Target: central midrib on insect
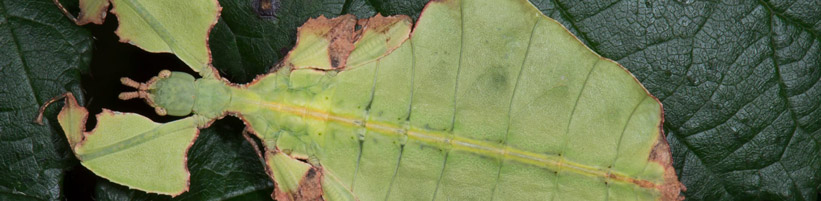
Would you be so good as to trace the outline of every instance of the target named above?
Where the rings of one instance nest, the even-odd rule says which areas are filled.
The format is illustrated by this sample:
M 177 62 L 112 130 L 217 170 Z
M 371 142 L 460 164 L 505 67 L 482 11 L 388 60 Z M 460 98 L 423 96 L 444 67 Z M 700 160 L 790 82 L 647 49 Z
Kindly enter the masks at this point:
M 275 102 L 258 102 L 261 106 L 276 112 L 280 112 L 315 120 L 335 123 L 357 127 L 363 127 L 372 132 L 387 135 L 391 135 L 416 140 L 431 146 L 441 148 L 448 147 L 452 150 L 459 150 L 492 158 L 515 161 L 544 168 L 556 172 L 560 170 L 572 172 L 578 174 L 603 178 L 607 178 L 611 181 L 626 183 L 642 188 L 658 189 L 661 185 L 650 181 L 633 178 L 623 173 L 608 169 L 602 169 L 567 160 L 559 155 L 540 154 L 508 146 L 500 145 L 449 134 L 441 131 L 434 131 L 412 127 L 404 127 L 388 123 L 335 114 L 307 107 L 297 106 Z

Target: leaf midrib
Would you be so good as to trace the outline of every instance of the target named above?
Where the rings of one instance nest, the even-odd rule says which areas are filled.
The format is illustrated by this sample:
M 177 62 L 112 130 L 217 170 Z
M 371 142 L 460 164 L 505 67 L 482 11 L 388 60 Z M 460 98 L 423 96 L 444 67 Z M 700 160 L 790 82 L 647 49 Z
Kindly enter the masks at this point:
M 246 104 L 258 104 L 264 108 L 275 112 L 288 114 L 326 123 L 335 123 L 346 126 L 355 127 L 361 127 L 367 129 L 368 133 L 377 133 L 397 137 L 407 136 L 408 140 L 412 139 L 431 146 L 439 148 L 450 147 L 451 150 L 459 150 L 496 159 L 517 161 L 521 163 L 535 166 L 557 172 L 560 170 L 582 175 L 608 179 L 612 181 L 629 184 L 634 187 L 652 189 L 659 191 L 662 185 L 648 180 L 636 179 L 624 173 L 610 169 L 601 169 L 568 160 L 555 154 L 545 154 L 528 151 L 505 145 L 498 145 L 455 135 L 445 132 L 423 129 L 412 127 L 408 129 L 389 123 L 335 114 L 308 107 L 292 105 L 278 102 L 269 101 L 267 102 L 250 102 Z

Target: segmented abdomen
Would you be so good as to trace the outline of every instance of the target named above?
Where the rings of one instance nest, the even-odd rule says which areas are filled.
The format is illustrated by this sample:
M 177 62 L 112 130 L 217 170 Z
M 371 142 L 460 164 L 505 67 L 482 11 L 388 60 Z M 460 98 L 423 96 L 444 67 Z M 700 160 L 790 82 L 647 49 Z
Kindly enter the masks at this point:
M 590 51 L 558 23 L 543 16 L 531 6 L 513 2 L 455 1 L 457 5 L 429 4 L 410 39 L 387 56 L 331 74 L 309 69 L 281 72 L 263 80 L 256 91 L 272 96 L 267 104 L 268 112 L 244 115 L 265 140 L 292 154 L 307 156 L 322 166 L 324 170 L 361 200 L 628 200 L 659 197 L 667 173 L 664 166 L 651 158 L 660 140 L 661 107 L 659 103 L 643 89 L 632 76 L 617 64 Z M 508 13 L 515 16 L 499 16 L 486 13 Z M 495 12 L 498 10 L 523 10 L 523 12 Z

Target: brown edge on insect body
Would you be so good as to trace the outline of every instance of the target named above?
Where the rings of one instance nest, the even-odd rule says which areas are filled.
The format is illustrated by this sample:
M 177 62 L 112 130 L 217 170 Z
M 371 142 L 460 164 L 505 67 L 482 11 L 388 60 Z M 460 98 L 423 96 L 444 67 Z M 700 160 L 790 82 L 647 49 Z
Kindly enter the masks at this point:
M 208 60 L 206 66 L 203 70 L 209 70 L 213 73 L 210 74 L 215 78 L 223 81 L 228 83 L 232 83 L 221 76 L 218 70 L 212 65 L 213 61 L 212 53 L 210 47 L 210 34 L 213 29 L 219 21 L 221 17 L 221 12 L 223 8 L 220 4 L 218 0 L 214 0 L 216 7 L 216 14 L 215 19 L 210 25 L 206 32 L 205 44 L 206 46 L 207 56 Z M 205 73 L 200 72 L 201 75 Z
M 79 126 L 79 130 L 81 133 L 81 137 L 79 141 L 74 144 L 70 144 L 70 148 L 77 159 L 82 161 L 82 157 L 76 153 L 76 149 L 82 146 L 86 141 L 90 135 L 94 134 L 99 127 L 99 125 L 95 126 L 91 131 L 87 131 L 86 125 L 89 114 L 88 110 L 84 107 L 79 105 L 72 92 L 67 92 L 51 99 L 41 106 L 37 117 L 34 122 L 43 125 L 42 118 L 45 110 L 49 105 L 58 100 L 64 99 L 65 104 L 58 115 L 58 119 L 67 114 L 66 111 L 70 109 L 77 109 L 83 113 Z M 159 192 L 156 192 L 129 186 L 110 179 L 104 175 L 96 174 L 99 176 L 111 182 L 128 187 L 130 189 L 135 189 L 146 192 L 167 195 L 175 197 L 188 191 L 190 187 L 190 171 L 187 165 L 188 157 L 188 153 L 198 137 L 201 129 L 197 128 L 192 139 L 185 149 L 182 163 L 186 173 L 185 180 L 185 187 L 178 193 L 167 194 Z M 95 114 L 95 118 L 99 120 L 104 115 L 112 115 L 110 116 L 132 114 L 130 113 L 126 113 L 118 112 L 103 108 L 101 113 Z M 206 124 L 212 123 L 214 121 L 212 120 Z M 67 137 L 68 139 L 68 134 L 63 134 Z M 88 169 L 93 172 L 95 170 Z
M 186 147 L 183 154 L 183 158 L 182 162 L 185 173 L 185 184 L 184 188 L 180 191 L 176 193 L 169 194 L 142 189 L 137 187 L 133 187 L 110 179 L 102 175 L 96 174 L 99 176 L 106 179 L 111 182 L 128 187 L 130 189 L 134 189 L 142 191 L 149 193 L 154 193 L 164 195 L 168 195 L 172 197 L 172 198 L 180 195 L 186 192 L 190 189 L 191 174 L 187 164 L 189 151 L 192 147 L 201 132 L 200 128 L 196 128 L 194 135 L 192 139 Z M 132 113 L 126 113 L 114 111 L 104 108 L 103 108 L 101 112 L 95 115 L 95 118 L 99 120 L 102 115 L 113 115 L 111 116 L 119 115 L 134 114 Z M 83 132 L 83 142 L 78 143 L 77 147 L 81 147 L 88 137 L 89 136 L 95 133 L 99 126 L 95 126 L 91 131 L 87 132 Z M 207 123 L 209 125 L 214 121 L 212 120 Z M 78 159 L 82 160 L 82 158 L 78 155 Z
M 686 187 L 678 179 L 674 168 L 672 165 L 672 152 L 660 125 L 659 127 L 660 131 L 659 138 L 654 145 L 649 156 L 649 161 L 658 163 L 664 167 L 663 182 L 658 188 L 662 194 L 662 200 L 675 200 L 677 201 L 684 200 L 684 196 L 680 192 L 686 191 Z
M 679 181 L 672 163 L 672 154 L 663 129 L 664 115 L 663 105 L 659 99 L 650 93 L 647 89 L 629 70 L 619 63 L 615 61 L 600 55 L 585 44 L 562 24 L 554 19 L 547 17 L 531 4 L 531 8 L 535 9 L 539 13 L 539 17 L 549 20 L 561 26 L 565 32 L 574 38 L 577 42 L 602 60 L 616 64 L 619 67 L 626 73 L 643 89 L 647 96 L 651 97 L 659 106 L 659 112 L 660 120 L 658 126 L 659 135 L 657 140 L 654 144 L 648 157 L 648 162 L 655 162 L 664 167 L 663 179 L 663 183 L 659 185 L 653 183 L 645 180 L 638 180 L 627 178 L 639 186 L 646 187 L 650 187 L 658 189 L 661 194 L 660 200 L 669 201 L 669 200 L 678 201 L 686 199 L 680 192 L 686 191 L 686 187 Z
M 63 113 L 70 108 L 78 108 L 83 114 L 79 128 L 82 133 L 80 137 L 79 141 L 74 142 L 69 141 L 72 152 L 75 156 L 79 158 L 79 156 L 74 152 L 74 148 L 78 146 L 84 141 L 85 141 L 86 135 L 85 131 L 89 112 L 86 108 L 81 106 L 76 102 L 76 98 L 74 96 L 71 92 L 67 92 L 52 98 L 43 104 L 39 109 L 38 114 L 34 121 L 36 123 L 40 125 L 45 125 L 42 121 L 45 110 L 49 105 L 61 99 L 65 99 L 64 102 L 64 106 L 58 114 L 58 119 L 67 114 Z M 64 134 L 68 138 L 68 134 Z
M 192 70 L 199 73 L 202 77 L 209 76 L 214 76 L 214 78 L 220 79 L 219 71 L 213 67 L 212 62 L 213 60 L 209 42 L 210 38 L 210 34 L 213 29 L 218 22 L 221 17 L 221 12 L 223 8 L 220 4 L 218 0 L 211 0 L 215 3 L 216 9 L 216 15 L 214 20 L 209 26 L 206 30 L 205 37 L 205 41 L 204 41 L 207 54 L 207 59 L 206 63 L 202 67 L 198 69 L 188 66 Z M 118 25 L 117 29 L 113 32 L 119 37 L 119 42 L 123 43 L 127 43 L 135 46 L 139 48 L 144 51 L 154 53 L 171 53 L 178 57 L 174 51 L 169 45 L 169 51 L 154 51 L 148 50 L 138 45 L 130 43 L 131 40 L 121 34 L 121 25 Z M 117 7 L 112 2 L 110 12 L 116 17 L 118 22 L 121 22 L 120 16 L 117 12 Z M 212 70 L 209 72 L 203 70 L 211 69 Z
M 260 138 L 259 134 L 251 127 L 249 121 L 240 114 L 231 114 L 242 120 L 246 127 L 243 133 L 243 137 L 251 144 L 263 164 L 264 169 L 269 178 L 274 183 L 274 191 L 271 195 L 271 198 L 275 200 L 288 201 L 293 201 L 314 200 L 319 201 L 324 200 L 323 196 L 323 191 L 321 183 L 322 171 L 322 167 L 313 165 L 309 163 L 310 167 L 298 185 L 298 188 L 294 194 L 282 191 L 274 178 L 273 168 L 268 165 L 268 154 L 284 153 L 277 147 L 270 148 L 264 144 L 262 146 L 264 153 L 260 152 L 259 146 L 248 133 L 251 133 Z M 289 157 L 304 160 L 308 158 L 296 156 L 285 154 Z
M 305 200 L 320 201 L 324 200 L 323 195 L 324 194 L 321 182 L 321 178 L 324 176 L 322 166 L 315 166 L 311 164 L 308 164 L 310 167 L 302 177 L 295 192 L 283 192 L 274 178 L 275 177 L 272 169 L 268 164 L 268 153 L 272 154 L 282 153 L 277 147 L 272 152 L 265 146 L 266 153 L 261 159 L 263 160 L 266 173 L 274 184 L 274 191 L 271 195 L 271 198 L 275 200 L 286 201 L 303 201 Z M 286 156 L 294 158 L 289 155 Z M 252 139 L 248 138 L 246 139 L 250 140 Z
M 194 135 L 192 139 L 186 147 L 184 151 L 183 156 L 182 165 L 185 171 L 185 183 L 184 188 L 179 191 L 179 192 L 167 194 L 165 193 L 153 191 L 142 189 L 138 187 L 133 187 L 126 184 L 115 181 L 110 179 L 104 175 L 96 174 L 95 175 L 99 176 L 113 183 L 128 187 L 130 189 L 134 189 L 149 193 L 152 193 L 171 196 L 172 198 L 180 195 L 184 193 L 189 191 L 190 188 L 191 174 L 187 164 L 189 151 L 195 142 L 201 132 L 199 128 L 196 128 Z M 102 115 L 118 115 L 135 114 L 133 113 L 126 113 L 114 111 L 104 108 L 103 107 L 102 112 L 95 115 L 95 118 L 99 120 Z M 95 126 L 91 131 L 87 132 L 83 132 L 83 141 L 76 146 L 81 147 L 85 141 L 90 135 L 94 134 L 96 130 L 100 126 Z M 82 158 L 78 155 L 78 159 L 82 160 Z M 89 169 L 93 172 L 93 170 Z
M 546 16 L 531 3 L 530 8 L 536 11 L 540 18 L 548 20 L 561 26 L 563 30 L 589 51 L 601 59 L 615 64 L 628 74 L 644 91 L 646 95 L 652 98 L 659 106 L 659 112 L 660 120 L 658 126 L 658 140 L 654 143 L 648 158 L 648 162 L 655 162 L 664 167 L 663 182 L 660 186 L 644 180 L 635 180 L 631 182 L 643 187 L 645 186 L 655 188 L 659 190 L 661 194 L 660 200 L 668 201 L 669 200 L 679 201 L 685 199 L 681 192 L 686 191 L 686 187 L 678 180 L 674 167 L 672 165 L 672 154 L 663 129 L 664 115 L 663 105 L 659 99 L 650 93 L 647 89 L 629 70 L 619 63 L 608 58 L 603 57 L 586 45 L 575 35 L 571 32 L 561 23 L 551 18 Z
M 172 197 L 178 196 L 186 192 L 190 189 L 191 174 L 187 164 L 189 151 L 192 147 L 201 132 L 199 127 L 197 127 L 191 141 L 189 143 L 184 150 L 182 163 L 185 171 L 185 185 L 183 189 L 176 193 L 167 194 L 165 193 L 152 191 L 130 186 L 110 179 L 103 175 L 95 174 L 111 182 L 128 187 L 130 189 L 134 189 L 142 191 L 149 193 L 154 193 L 164 195 L 168 195 Z M 104 108 L 103 107 L 102 112 L 95 115 L 95 118 L 99 120 L 102 115 L 109 115 L 113 116 L 117 115 L 136 114 L 134 113 L 126 113 L 114 111 Z M 83 132 L 83 138 L 82 142 L 78 143 L 77 147 L 81 147 L 88 137 L 89 136 L 95 133 L 99 126 L 95 126 L 92 130 L 87 132 Z M 202 128 L 208 127 L 213 121 L 213 120 L 208 122 Z M 82 160 L 82 158 L 78 155 L 78 159 Z
M 84 25 L 90 23 L 92 23 L 100 25 L 104 23 L 109 7 L 111 8 L 110 12 L 115 15 L 118 21 L 121 21 L 115 7 L 111 2 L 111 0 L 105 0 L 103 1 L 105 5 L 101 6 L 97 12 L 101 15 L 90 18 L 83 17 L 86 12 L 81 9 L 79 13 L 80 19 L 71 14 L 58 0 L 53 0 L 53 2 L 64 15 L 77 25 Z M 205 43 L 206 47 L 208 60 L 205 68 L 210 68 L 214 72 L 213 74 L 217 79 L 221 78 L 218 70 L 211 65 L 213 61 L 209 40 L 210 40 L 210 33 L 219 21 L 223 7 L 220 5 L 218 0 L 214 0 L 216 7 L 216 13 L 215 20 L 210 25 L 206 32 L 206 39 Z M 115 32 L 120 38 L 119 42 L 128 43 L 130 40 L 121 36 L 119 28 Z M 90 0 L 79 0 L 82 9 L 84 2 L 88 2 Z M 137 45 L 134 45 L 146 51 L 151 52 Z
M 321 201 L 325 200 L 323 197 L 324 193 L 322 189 L 321 179 L 324 177 L 321 167 L 311 166 L 302 177 L 302 179 L 298 185 L 298 189 L 292 194 L 284 192 L 279 188 L 275 185 L 275 190 L 272 196 L 273 199 L 281 201 Z
M 355 47 L 354 42 L 355 34 L 352 32 L 355 28 L 357 21 L 354 15 L 348 14 L 327 20 L 332 22 L 337 20 L 326 35 L 326 36 L 331 41 L 328 48 L 331 67 L 335 69 L 340 68 L 346 64 L 348 58 Z M 307 27 L 311 30 L 313 24 L 306 23 Z M 322 17 L 317 20 L 308 20 L 311 21 L 318 21 L 323 22 Z
M 106 14 L 108 9 L 110 5 L 110 0 L 103 0 L 104 5 L 99 8 L 96 12 L 88 12 L 81 8 L 85 8 L 84 4 L 87 4 L 89 0 L 79 0 L 80 7 L 80 11 L 78 15 L 79 19 L 73 15 L 57 0 L 53 0 L 53 3 L 59 8 L 61 12 L 73 22 L 77 25 L 85 25 L 91 23 L 101 25 L 105 20 Z M 99 15 L 97 16 L 88 17 L 86 13 L 99 13 Z
M 385 17 L 378 14 L 371 18 L 367 18 L 356 20 L 354 16 L 349 14 L 329 19 L 323 16 L 311 19 L 297 29 L 297 37 L 301 32 L 315 30 L 321 31 L 321 35 L 331 38 L 331 43 L 329 46 L 329 58 L 332 64 L 333 69 L 325 69 L 311 68 L 320 71 L 325 71 L 334 70 L 341 71 L 345 69 L 345 66 L 339 66 L 340 63 L 345 64 L 350 54 L 355 48 L 354 44 L 358 41 L 363 32 L 373 27 L 375 31 L 382 32 L 389 30 L 389 25 L 400 22 L 405 21 L 409 22 L 413 26 L 409 16 L 401 15 Z M 298 196 L 295 200 L 303 200 L 316 195 L 320 195 L 319 199 L 321 200 L 322 189 L 320 180 L 321 172 L 321 166 L 316 166 L 312 165 L 309 171 L 300 183 L 297 192 Z M 248 88 L 256 84 L 263 78 L 287 65 L 293 51 L 290 51 L 281 62 L 271 69 L 268 74 L 257 75 L 251 82 L 244 84 L 238 84 L 229 82 L 225 80 L 228 85 L 240 88 Z M 273 147 L 274 150 L 269 150 L 270 148 L 263 144 L 263 148 L 266 153 L 260 153 L 255 142 L 246 134 L 246 140 L 254 146 L 258 156 L 263 160 L 265 171 L 274 182 L 274 175 L 266 161 L 267 152 L 277 153 L 281 151 L 277 147 Z M 260 139 L 261 135 L 251 127 L 249 122 L 245 117 L 238 113 L 230 113 L 230 115 L 235 116 L 242 120 L 246 127 L 245 131 L 252 133 Z M 287 197 L 282 197 L 287 195 L 279 189 L 278 184 L 274 183 L 275 192 L 271 197 L 278 200 L 291 200 Z M 304 156 L 291 155 L 287 156 L 297 159 L 308 159 Z M 390 47 L 384 55 L 387 55 L 399 47 Z M 411 37 L 409 32 L 406 37 L 399 44 L 403 43 Z M 300 39 L 298 36 L 294 47 L 299 45 Z M 363 27 L 358 30 L 354 30 L 357 24 Z M 310 177 L 315 174 L 319 174 L 316 178 Z M 331 27 L 327 30 L 321 29 Z M 295 70 L 293 67 L 289 70 Z
M 353 36 L 350 32 L 354 29 L 357 22 L 356 17 L 350 14 L 346 14 L 332 18 L 328 18 L 323 15 L 315 18 L 310 18 L 299 27 L 297 28 L 296 41 L 293 47 L 298 47 L 300 43 L 300 34 L 308 32 L 315 32 L 319 35 L 324 36 L 330 40 L 329 49 L 329 63 L 332 65 L 331 68 L 339 68 L 338 64 L 342 61 L 343 65 L 353 48 Z M 292 66 L 289 61 L 293 53 L 293 48 L 273 69 L 272 67 L 270 72 L 274 72 L 284 66 Z
M 407 15 L 383 16 L 378 13 L 374 16 L 369 18 L 356 19 L 356 17 L 350 14 L 329 18 L 322 15 L 316 18 L 309 19 L 301 26 L 297 30 L 297 38 L 294 47 L 298 47 L 300 42 L 300 33 L 315 32 L 324 37 L 331 43 L 328 46 L 328 58 L 331 65 L 329 69 L 309 66 L 296 68 L 289 62 L 293 52 L 293 50 L 288 53 L 281 61 L 269 70 L 269 73 L 275 72 L 284 67 L 290 67 L 289 70 L 310 69 L 323 72 L 328 71 L 344 71 L 347 66 L 347 60 L 351 53 L 355 50 L 355 46 L 364 32 L 369 31 L 385 32 L 391 28 L 390 25 L 405 21 L 409 23 L 411 30 L 413 26 L 412 20 Z M 389 47 L 383 56 L 388 55 L 400 46 Z M 411 37 L 409 32 L 399 44 L 402 44 Z M 261 76 L 259 76 L 248 85 L 252 85 Z M 355 26 L 360 26 L 359 30 Z
M 77 25 L 84 25 L 90 23 L 101 25 L 102 25 L 105 20 L 107 13 L 108 8 L 111 4 L 109 0 L 104 0 L 103 5 L 98 10 L 90 12 L 86 12 L 85 10 L 81 9 L 80 13 L 77 15 L 81 18 L 77 21 Z M 81 8 L 84 8 L 84 2 L 88 3 L 89 0 L 80 0 L 79 3 Z M 87 17 L 88 13 L 100 13 L 96 16 Z M 56 1 L 60 1 L 58 0 L 53 0 Z
M 588 50 L 592 52 L 601 59 L 615 64 L 631 77 L 644 91 L 646 95 L 653 99 L 659 106 L 659 112 L 660 120 L 657 127 L 659 132 L 658 139 L 654 143 L 652 148 L 648 157 L 648 162 L 655 162 L 664 167 L 663 182 L 661 185 L 653 185 L 661 192 L 661 200 L 668 201 L 668 200 L 679 201 L 686 199 L 680 192 L 686 191 L 686 187 L 679 180 L 676 174 L 675 169 L 672 165 L 672 152 L 663 129 L 664 120 L 665 115 L 663 105 L 659 99 L 650 93 L 644 85 L 625 67 L 619 63 L 611 59 L 603 57 L 585 45 Z M 574 35 L 563 25 L 554 20 L 557 23 L 565 28 L 564 30 L 574 38 L 579 43 L 583 45 L 585 44 Z
M 686 186 L 679 181 L 675 169 L 672 165 L 672 152 L 663 129 L 663 127 L 665 116 L 663 105 L 660 100 L 649 92 L 644 86 L 629 70 L 619 63 L 608 58 L 603 57 L 599 55 L 589 47 L 585 46 L 598 57 L 603 60 L 614 63 L 629 75 L 644 91 L 652 99 L 659 105 L 659 111 L 660 120 L 657 127 L 658 127 L 659 135 L 657 140 L 653 144 L 648 157 L 648 162 L 655 162 L 664 167 L 663 179 L 663 183 L 660 185 L 653 184 L 654 188 L 658 189 L 661 194 L 661 200 L 668 201 L 668 200 L 679 201 L 686 199 L 680 192 L 686 191 Z M 574 34 L 573 36 L 579 43 L 583 44 Z M 564 30 L 573 35 L 566 28 Z M 648 181 L 643 181 L 648 183 Z

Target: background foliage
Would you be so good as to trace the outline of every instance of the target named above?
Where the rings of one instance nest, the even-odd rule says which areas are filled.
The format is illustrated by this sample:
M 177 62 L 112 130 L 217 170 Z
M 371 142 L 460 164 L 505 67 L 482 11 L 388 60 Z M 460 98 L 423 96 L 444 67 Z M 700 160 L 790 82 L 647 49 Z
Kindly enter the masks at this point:
M 673 151 L 674 163 L 681 180 L 688 188 L 684 195 L 690 200 L 817 200 L 821 179 L 821 146 L 821 1 L 710 1 L 616 0 L 604 1 L 530 0 L 546 15 L 559 21 L 593 50 L 624 65 L 664 104 L 666 118 L 664 128 Z M 117 42 L 115 17 L 110 14 L 104 25 L 75 26 L 48 0 L 0 0 L 0 157 L 0 200 L 164 200 L 170 197 L 146 194 L 99 179 L 81 166 L 71 153 L 54 117 L 62 104 L 57 104 L 46 111 L 46 127 L 31 123 L 39 106 L 50 98 L 67 91 L 86 95 L 77 97 L 96 114 L 103 108 L 127 112 L 137 112 L 159 121 L 174 120 L 169 117 L 158 117 L 141 101 L 117 101 L 116 94 L 127 89 L 119 85 L 118 79 L 124 75 L 143 82 L 163 69 L 190 71 L 172 55 L 147 53 L 133 46 Z M 222 17 L 212 32 L 210 42 L 214 65 L 231 81 L 244 83 L 269 70 L 293 45 L 297 27 L 310 17 L 354 14 L 359 17 L 403 14 L 417 18 L 427 0 L 221 0 Z M 189 153 L 189 167 L 192 173 L 191 190 L 174 200 L 251 200 L 268 199 L 272 187 L 252 149 L 240 135 L 243 124 L 230 116 L 203 131 Z M 64 4 L 76 13 L 76 2 L 65 0 Z M 272 3 L 272 9 L 261 9 L 263 3 Z

